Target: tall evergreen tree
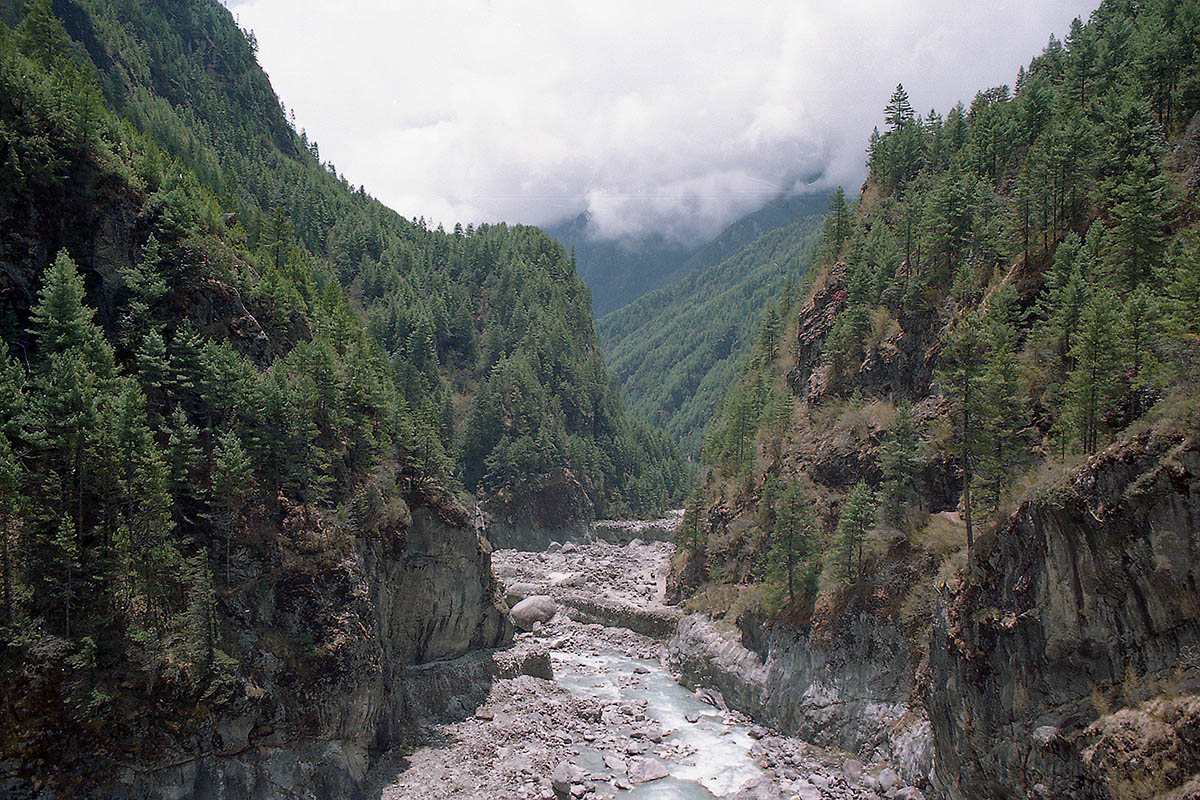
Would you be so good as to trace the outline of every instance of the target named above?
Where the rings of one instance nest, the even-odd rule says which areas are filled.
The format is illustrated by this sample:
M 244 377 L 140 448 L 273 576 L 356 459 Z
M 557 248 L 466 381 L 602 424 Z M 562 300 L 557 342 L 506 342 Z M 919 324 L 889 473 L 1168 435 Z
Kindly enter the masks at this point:
M 955 427 L 956 454 L 962 479 L 963 513 L 967 533 L 968 563 L 971 563 L 974 539 L 972 486 L 980 453 L 984 446 L 981 421 L 982 382 L 986 366 L 987 342 L 984 323 L 974 310 L 962 313 L 955 322 L 943 344 L 941 359 L 942 366 L 936 375 L 950 401 Z
M 880 449 L 880 465 L 883 476 L 881 502 L 886 521 L 894 525 L 902 524 L 905 507 L 920 501 L 919 485 L 921 470 L 923 466 L 920 451 L 920 437 L 915 416 L 909 403 L 901 401 L 888 431 L 888 435 Z
M 842 567 L 844 579 L 850 583 L 861 578 L 863 549 L 866 535 L 874 524 L 875 516 L 875 501 L 874 494 L 864 482 L 860 481 L 851 491 L 847 497 L 842 509 L 835 536 L 839 558 Z
M 1094 453 L 1098 446 L 1100 433 L 1106 428 L 1106 417 L 1114 408 L 1120 393 L 1122 357 L 1120 346 L 1117 311 L 1121 306 L 1111 289 L 1097 293 L 1084 309 L 1071 353 L 1075 366 L 1068 376 L 1064 417 L 1085 452 Z
M 778 499 L 775 524 L 771 536 L 768 576 L 776 591 L 786 590 L 787 606 L 794 607 L 799 596 L 811 594 L 820 566 L 812 561 L 817 557 L 817 528 L 809 507 L 809 500 L 801 485 L 792 481 Z
M 896 131 L 914 118 L 914 111 L 907 93 L 902 84 L 898 84 L 885 108 L 885 119 L 891 130 Z

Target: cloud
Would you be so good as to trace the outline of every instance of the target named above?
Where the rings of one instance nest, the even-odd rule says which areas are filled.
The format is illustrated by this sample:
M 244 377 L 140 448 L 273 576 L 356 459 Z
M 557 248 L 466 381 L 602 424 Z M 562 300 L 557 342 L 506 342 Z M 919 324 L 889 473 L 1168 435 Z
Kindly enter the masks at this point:
M 242 26 L 256 31 L 261 61 L 280 95 L 337 169 L 403 214 L 446 223 L 496 221 L 548 224 L 587 210 L 596 236 L 631 238 L 654 232 L 687 242 L 700 240 L 775 196 L 807 185 L 855 187 L 864 178 L 864 145 L 896 83 L 904 82 L 918 110 L 944 109 L 988 86 L 1012 82 L 1016 70 L 1077 15 L 1087 16 L 1097 0 L 1002 0 L 995 2 L 868 0 L 761 0 L 752 4 L 687 0 L 450 0 L 406 2 L 383 0 L 239 0 L 229 4 Z

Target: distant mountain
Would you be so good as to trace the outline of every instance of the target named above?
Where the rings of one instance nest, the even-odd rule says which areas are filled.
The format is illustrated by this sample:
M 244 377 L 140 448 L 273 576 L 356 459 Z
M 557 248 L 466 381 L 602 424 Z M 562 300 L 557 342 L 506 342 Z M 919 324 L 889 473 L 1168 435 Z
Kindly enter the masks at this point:
M 621 307 L 665 283 L 667 276 L 674 274 L 695 252 L 695 248 L 685 247 L 657 235 L 631 244 L 613 240 L 597 240 L 589 238 L 587 230 L 589 214 L 583 213 L 568 221 L 543 228 L 547 233 L 567 247 L 574 248 L 577 273 L 591 289 L 594 313 L 598 316 Z
M 741 248 L 769 232 L 812 214 L 823 212 L 828 202 L 827 191 L 784 198 L 778 198 L 731 224 L 712 240 L 699 246 L 683 246 L 657 235 L 632 243 L 615 240 L 600 240 L 591 238 L 587 229 L 590 215 L 585 213 L 565 222 L 543 228 L 551 236 L 575 251 L 577 272 L 591 289 L 595 314 L 599 316 L 615 311 L 653 290 L 673 283 L 688 275 L 719 263 Z
M 685 275 L 682 279 L 648 294 L 597 321 L 597 332 L 615 379 L 621 386 L 632 411 L 655 422 L 676 437 L 687 454 L 698 455 L 704 430 L 722 404 L 728 387 L 736 382 L 738 371 L 753 343 L 765 309 L 783 290 L 789 279 L 796 280 L 807 270 L 819 232 L 823 204 L 812 198 L 799 198 L 782 208 L 765 209 L 740 221 L 692 256 L 689 265 L 726 253 L 739 238 L 755 231 L 767 231 L 716 264 Z M 781 227 L 767 228 L 772 221 L 803 208 L 813 209 L 809 214 Z

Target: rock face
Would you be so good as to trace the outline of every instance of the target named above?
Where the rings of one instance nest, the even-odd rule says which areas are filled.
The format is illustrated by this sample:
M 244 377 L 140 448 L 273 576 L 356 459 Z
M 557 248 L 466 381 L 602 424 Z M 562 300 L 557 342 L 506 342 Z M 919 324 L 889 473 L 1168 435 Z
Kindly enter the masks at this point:
M 929 725 L 920 709 L 909 705 L 913 674 L 909 646 L 897 629 L 864 616 L 844 627 L 833 641 L 819 642 L 789 629 L 761 630 L 749 618 L 743 618 L 743 629 L 723 628 L 706 616 L 697 614 L 685 617 L 668 647 L 667 664 L 688 685 L 716 686 L 729 706 L 815 744 L 837 747 L 896 762 L 907 783 L 925 783 L 931 767 L 932 753 Z
M 1198 684 L 1196 654 L 1200 645 L 1200 455 L 1194 418 L 1190 429 L 1147 432 L 1102 452 L 1059 493 L 1027 502 L 1001 528 L 993 541 L 981 541 L 972 586 L 940 599 L 931 654 L 932 681 L 928 707 L 937 748 L 936 780 L 947 797 L 1150 797 L 1185 783 L 1200 763 L 1200 745 L 1191 698 Z
M 486 657 L 465 665 L 449 687 L 436 682 L 440 679 L 420 665 L 507 643 L 513 634 L 491 574 L 488 544 L 466 522 L 461 508 L 421 508 L 413 510 L 410 524 L 401 532 L 358 539 L 322 585 L 311 587 L 332 617 L 347 621 L 338 630 L 333 652 L 319 663 L 320 673 L 304 683 L 296 679 L 297 666 L 274 656 L 268 641 L 270 624 L 282 624 L 282 595 L 252 608 L 241 638 L 248 654 L 259 650 L 254 676 L 246 678 L 245 698 L 228 702 L 203 725 L 201 735 L 192 748 L 165 748 L 156 754 L 159 762 L 126 771 L 112 795 L 123 798 L 310 798 L 317 800 L 360 797 L 373 755 L 400 742 L 414 714 L 447 711 L 456 691 L 486 695 L 488 680 L 505 668 Z M 510 669 L 546 671 L 535 656 Z
M 672 511 L 664 518 L 653 520 L 599 520 L 590 525 L 589 536 L 618 545 L 625 545 L 636 539 L 644 541 L 657 541 L 674 542 L 683 519 L 683 511 Z
M 525 551 L 543 551 L 551 548 L 552 543 L 581 542 L 597 540 L 624 546 L 635 540 L 673 542 L 682 519 L 682 512 L 669 512 L 668 516 L 654 520 L 599 520 L 589 524 L 582 521 L 564 523 L 550 518 L 544 519 L 541 515 L 526 513 L 501 514 L 489 506 L 490 519 L 487 529 L 487 537 L 497 549 L 513 549 Z

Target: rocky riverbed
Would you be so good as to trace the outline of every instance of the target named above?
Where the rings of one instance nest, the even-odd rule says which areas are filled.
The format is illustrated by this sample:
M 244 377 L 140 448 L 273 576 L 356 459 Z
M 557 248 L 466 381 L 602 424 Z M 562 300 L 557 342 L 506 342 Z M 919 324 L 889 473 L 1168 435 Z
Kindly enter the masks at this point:
M 662 601 L 671 544 L 635 539 L 626 546 L 599 540 L 581 544 L 554 545 L 539 554 L 504 549 L 493 554 L 493 567 L 514 605 L 527 598 L 540 598 L 530 619 L 513 610 L 521 631 L 485 693 L 465 694 L 471 707 L 440 702 L 419 729 L 418 745 L 388 758 L 376 779 L 378 791 L 386 800 L 453 798 L 714 798 L 830 800 L 843 798 L 918 797 L 915 789 L 903 789 L 891 768 L 883 763 L 865 766 L 844 752 L 814 747 L 764 728 L 726 706 L 720 692 L 702 687 L 693 693 L 679 685 L 663 665 L 664 643 L 682 614 Z M 443 689 L 453 690 L 455 668 L 447 664 Z M 547 652 L 554 679 L 544 678 Z

